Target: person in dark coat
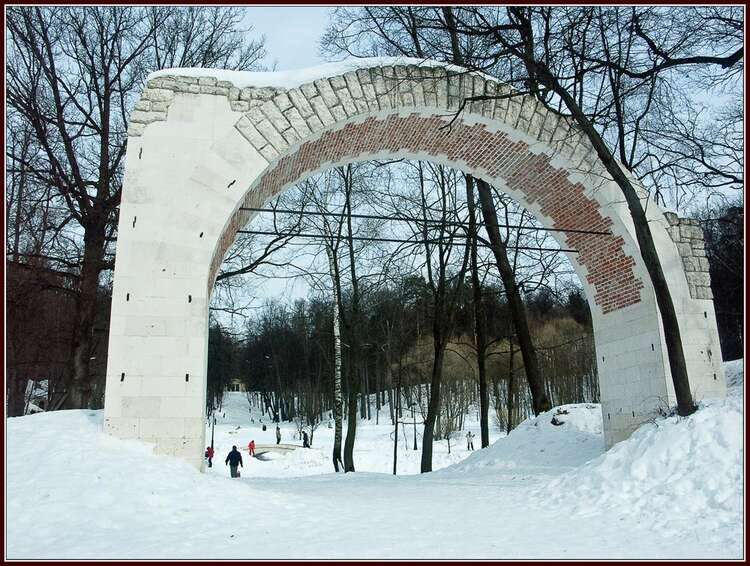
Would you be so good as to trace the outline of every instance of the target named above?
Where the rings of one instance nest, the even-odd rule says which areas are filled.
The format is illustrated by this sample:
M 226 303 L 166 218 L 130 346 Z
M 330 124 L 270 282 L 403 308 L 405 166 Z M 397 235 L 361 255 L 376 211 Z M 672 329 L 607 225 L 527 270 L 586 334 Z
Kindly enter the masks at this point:
M 303 447 L 306 448 L 310 448 L 309 439 L 309 437 L 306 431 L 303 431 Z
M 280 443 L 281 437 L 281 432 L 278 424 L 276 427 L 276 443 L 277 445 Z
M 230 473 L 232 478 L 240 477 L 238 466 L 243 468 L 242 454 L 238 451 L 236 446 L 233 446 L 226 459 L 225 460 L 225 465 L 230 465 Z

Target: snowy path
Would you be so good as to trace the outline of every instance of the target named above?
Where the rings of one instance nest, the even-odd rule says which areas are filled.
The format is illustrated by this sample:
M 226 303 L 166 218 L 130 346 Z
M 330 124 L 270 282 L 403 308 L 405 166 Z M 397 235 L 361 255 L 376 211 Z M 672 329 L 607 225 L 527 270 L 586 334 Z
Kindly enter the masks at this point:
M 263 477 L 257 470 L 271 463 L 249 462 L 245 478 L 230 480 L 222 461 L 205 475 L 174 459 L 154 456 L 147 445 L 110 438 L 101 432 L 101 411 L 66 411 L 7 420 L 7 558 L 151 559 L 458 558 L 738 558 L 742 556 L 742 403 L 739 387 L 727 401 L 707 403 L 694 417 L 645 426 L 630 439 L 601 456 L 601 438 L 596 432 L 596 411 L 582 405 L 572 406 L 565 426 L 553 427 L 541 417 L 459 463 L 428 475 L 393 476 L 381 473 L 331 474 L 296 477 Z M 329 467 L 324 435 L 320 435 L 320 455 Z M 294 450 L 316 462 L 318 450 Z M 381 432 L 371 431 L 371 438 L 381 438 Z M 237 435 L 225 435 L 223 444 Z

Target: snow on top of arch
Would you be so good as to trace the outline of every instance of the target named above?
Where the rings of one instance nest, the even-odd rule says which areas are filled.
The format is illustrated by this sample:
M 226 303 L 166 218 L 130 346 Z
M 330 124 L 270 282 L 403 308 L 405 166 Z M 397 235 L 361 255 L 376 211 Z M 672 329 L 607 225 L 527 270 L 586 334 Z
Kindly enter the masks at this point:
M 407 57 L 372 57 L 368 58 L 350 58 L 339 62 L 327 63 L 302 69 L 271 72 L 236 71 L 221 69 L 191 67 L 162 69 L 149 74 L 147 80 L 168 76 L 207 77 L 213 77 L 221 81 L 229 81 L 239 88 L 250 87 L 259 87 L 293 88 L 321 78 L 337 76 L 347 72 L 363 68 L 400 65 L 414 65 L 426 67 L 442 67 L 449 71 L 457 73 L 465 73 L 470 72 L 465 68 L 432 60 Z M 497 80 L 496 78 L 477 72 L 472 72 L 490 80 Z

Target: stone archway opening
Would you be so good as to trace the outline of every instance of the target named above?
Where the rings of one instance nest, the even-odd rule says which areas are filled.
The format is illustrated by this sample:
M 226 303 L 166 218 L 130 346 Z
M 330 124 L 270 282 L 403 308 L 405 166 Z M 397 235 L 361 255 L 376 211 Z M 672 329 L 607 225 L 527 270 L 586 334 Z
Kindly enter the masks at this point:
M 350 164 L 358 165 L 352 196 L 357 272 L 360 281 L 370 281 L 367 299 L 363 299 L 368 314 L 364 318 L 389 316 L 377 307 L 381 292 L 388 298 L 403 292 L 400 278 L 404 272 L 397 267 L 391 272 L 388 266 L 409 266 L 410 273 L 419 277 L 427 289 L 428 275 L 424 266 L 426 260 L 422 237 L 431 242 L 445 238 L 453 260 L 448 282 L 455 282 L 455 273 L 460 267 L 464 251 L 467 225 L 466 214 L 466 188 L 462 173 L 434 160 L 399 160 L 395 163 L 377 159 L 373 161 L 348 161 L 337 175 L 331 168 L 312 175 L 311 182 L 298 182 L 283 191 L 272 191 L 282 200 L 252 208 L 251 213 L 259 213 L 238 233 L 254 235 L 253 246 L 260 252 L 266 244 L 285 234 L 292 234 L 289 244 L 294 248 L 301 244 L 304 258 L 318 254 L 318 262 L 301 269 L 298 263 L 293 272 L 306 271 L 316 273 L 326 289 L 327 300 L 332 300 L 332 283 L 327 275 L 329 268 L 327 256 L 323 251 L 324 231 L 323 222 L 332 222 L 334 227 L 345 219 L 343 186 L 336 186 L 336 182 L 343 183 L 344 169 Z M 568 291 L 583 290 L 571 264 L 550 236 L 556 229 L 543 228 L 522 208 L 513 201 L 503 198 L 504 205 L 500 205 L 501 231 L 508 239 L 508 254 L 512 265 L 519 261 L 516 279 L 523 288 L 539 358 L 549 388 L 548 393 L 554 405 L 598 402 L 596 372 L 596 358 L 589 321 L 570 314 L 578 311 L 569 310 L 565 301 Z M 296 277 L 279 266 L 289 260 L 284 252 L 270 258 L 272 267 L 246 279 L 233 289 L 240 289 L 243 283 L 253 285 L 261 281 L 262 288 L 271 290 L 260 309 L 250 317 L 257 322 L 247 336 L 266 344 L 264 351 L 268 351 L 268 335 L 261 329 L 267 326 L 261 320 L 284 320 L 275 318 L 292 304 L 289 282 L 296 291 Z M 509 343 L 501 337 L 512 330 L 506 326 L 511 316 L 507 313 L 489 322 L 493 329 L 487 363 L 490 367 L 488 389 L 493 403 L 489 410 L 490 424 L 504 428 L 495 422 L 495 403 L 500 399 L 507 399 L 507 372 Z M 464 349 L 474 338 L 473 323 L 464 321 L 456 329 L 446 353 L 445 374 L 441 388 L 446 404 L 451 405 L 449 390 L 454 382 L 464 383 L 469 375 L 477 385 L 477 366 L 470 363 L 475 351 Z M 421 214 L 407 203 L 419 201 L 419 186 L 425 186 L 426 201 L 437 207 L 434 218 L 440 218 L 442 209 L 437 198 L 437 187 L 441 179 L 434 166 L 442 167 L 447 186 L 453 187 L 447 209 L 450 235 L 440 235 L 439 220 L 430 220 L 429 235 L 421 235 Z M 479 246 L 479 278 L 483 283 L 489 310 L 493 312 L 505 312 L 506 306 L 498 272 L 484 234 Z M 413 369 L 408 380 L 420 379 L 429 384 L 431 364 L 428 360 L 433 347 L 431 335 L 427 329 L 428 335 L 410 346 L 411 350 L 405 356 L 407 366 Z M 368 229 L 363 233 L 358 230 L 362 217 L 367 221 L 377 220 L 378 230 L 374 239 L 378 258 L 391 251 L 397 254 L 381 264 L 376 261 L 375 271 L 368 271 Z M 514 354 L 515 365 L 522 384 L 516 382 L 515 397 L 523 400 L 519 402 L 521 420 L 532 414 L 528 389 L 523 378 L 521 354 L 516 347 Z M 255 364 L 247 366 L 260 390 L 265 390 L 263 383 L 277 391 L 283 388 L 274 375 L 251 371 Z M 303 285 L 303 294 L 293 293 L 295 318 L 304 315 L 306 303 L 297 304 L 296 300 L 317 302 L 319 296 Z M 545 307 L 543 290 L 549 287 L 564 291 L 551 314 Z M 369 384 L 378 383 L 392 396 L 390 374 L 385 381 L 374 377 L 383 361 L 368 366 Z M 237 237 L 225 257 L 236 258 L 239 249 L 248 249 L 248 241 Z M 235 273 L 246 262 L 223 262 L 220 273 Z M 366 194 L 377 194 L 390 203 L 384 206 L 376 199 L 367 198 Z M 471 294 L 471 273 L 464 279 L 464 288 Z M 410 304 L 418 299 L 418 295 L 400 295 Z M 348 272 L 348 252 L 343 250 L 341 258 Z M 285 366 L 280 375 L 295 375 L 295 371 Z M 367 342 L 373 342 L 369 324 L 363 332 L 368 336 Z M 347 274 L 344 278 L 344 286 L 348 291 L 352 282 Z M 597 237 L 611 237 L 610 232 L 592 232 Z M 301 227 L 295 225 L 303 217 L 311 222 Z M 571 374 L 566 368 L 579 367 L 581 373 Z M 369 350 L 363 355 L 372 361 L 373 350 Z M 372 277 L 380 282 L 374 285 L 378 291 L 372 292 Z M 408 336 L 414 336 L 422 325 L 418 324 Z M 414 356 L 421 356 L 423 366 L 415 363 Z M 556 273 L 549 279 L 545 273 L 551 268 Z M 416 171 L 426 171 L 423 184 L 417 180 L 424 177 Z M 346 237 L 339 244 L 348 251 Z M 390 169 L 381 177 L 372 173 Z M 298 230 L 302 233 L 300 239 L 293 235 Z M 429 329 L 429 317 L 422 326 Z M 570 357 L 574 349 L 577 353 L 575 360 Z M 393 369 L 402 365 L 394 360 Z M 380 270 L 385 266 L 388 274 L 384 275 Z M 479 403 L 470 392 L 473 404 Z M 505 206 L 512 210 L 504 216 Z M 296 411 L 293 407 L 285 420 Z M 506 418 L 499 412 L 500 423 Z M 291 200 L 285 200 L 289 193 L 293 194 Z M 291 220 L 293 227 L 288 227 L 287 220 Z M 344 354 L 348 353 L 348 346 L 344 346 Z M 411 380 L 408 387 L 416 387 Z M 586 297 L 584 291 L 577 297 Z M 414 399 L 411 393 L 405 399 Z M 380 390 L 370 390 L 371 395 Z M 524 240 L 520 245 L 515 239 Z M 433 274 L 438 269 L 433 265 Z M 314 197 L 306 195 L 316 192 Z M 505 406 L 503 401 L 497 407 Z
M 512 94 L 509 87 L 490 77 L 423 61 L 377 59 L 311 70 L 294 77 L 222 72 L 203 69 L 162 71 L 152 76 L 132 115 L 120 220 L 112 308 L 104 427 L 117 436 L 154 442 L 160 452 L 177 455 L 200 466 L 203 450 L 208 301 L 218 269 L 237 233 L 252 217 L 247 208 L 257 208 L 302 178 L 333 166 L 368 159 L 406 157 L 440 163 L 484 179 L 533 212 L 544 227 L 582 230 L 555 234 L 562 247 L 578 251 L 568 256 L 586 291 L 593 319 L 606 445 L 611 446 L 674 400 L 661 325 L 652 287 L 638 250 L 629 213 L 616 185 L 602 168 L 588 142 L 567 119 L 549 111 L 531 97 Z M 694 397 L 722 396 L 725 388 L 707 267 L 700 253 L 701 232 L 689 222 L 664 214 L 651 202 L 647 209 L 655 241 L 671 287 L 681 326 Z M 458 113 L 466 98 L 477 95 L 497 97 L 468 104 Z M 607 239 L 587 234 L 585 230 L 611 233 Z

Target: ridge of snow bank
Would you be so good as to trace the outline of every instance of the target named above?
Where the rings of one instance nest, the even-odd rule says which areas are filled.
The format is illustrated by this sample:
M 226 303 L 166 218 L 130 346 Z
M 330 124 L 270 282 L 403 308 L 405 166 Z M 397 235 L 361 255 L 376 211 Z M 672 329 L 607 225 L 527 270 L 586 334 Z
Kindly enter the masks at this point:
M 232 82 L 237 88 L 254 87 L 269 87 L 290 89 L 321 78 L 336 76 L 363 68 L 402 65 L 416 65 L 422 67 L 441 67 L 454 73 L 468 73 L 480 75 L 488 80 L 498 81 L 497 78 L 482 73 L 471 71 L 461 67 L 432 60 L 408 57 L 370 57 L 368 58 L 349 58 L 338 62 L 328 63 L 301 69 L 271 72 L 234 71 L 222 69 L 187 67 L 162 69 L 150 73 L 146 80 L 150 80 L 165 76 L 214 77 L 218 80 Z
M 701 401 L 697 412 L 687 417 L 675 416 L 657 419 L 640 427 L 627 439 L 604 451 L 600 405 L 591 404 L 565 405 L 526 420 L 505 437 L 460 463 L 439 472 L 546 473 L 548 479 L 530 492 L 528 502 L 559 515 L 567 521 L 611 514 L 626 524 L 635 517 L 665 538 L 680 539 L 689 534 L 697 540 L 721 544 L 735 554 L 742 554 L 744 427 L 743 398 L 744 367 L 741 359 L 724 364 L 728 388 L 726 399 Z M 564 424 L 556 426 L 551 423 L 553 416 Z
M 527 472 L 547 469 L 557 471 L 577 467 L 601 454 L 605 449 L 602 428 L 601 408 L 599 404 L 584 403 L 563 405 L 522 422 L 506 437 L 500 439 L 486 448 L 473 454 L 462 462 L 445 469 L 446 472 L 502 471 L 507 470 Z M 552 425 L 553 416 L 562 425 Z
M 743 438 L 744 424 L 742 387 L 743 375 L 742 359 L 725 365 L 728 384 L 727 398 L 723 400 L 707 400 L 700 403 L 698 411 L 687 417 L 666 417 L 643 425 L 628 438 L 588 463 L 555 479 L 535 493 L 533 497 L 551 507 L 562 508 L 568 513 L 586 516 L 604 510 L 638 516 L 670 537 L 694 529 L 696 518 L 701 520 L 701 537 L 723 540 L 728 547 L 734 547 L 742 540 L 743 484 Z

